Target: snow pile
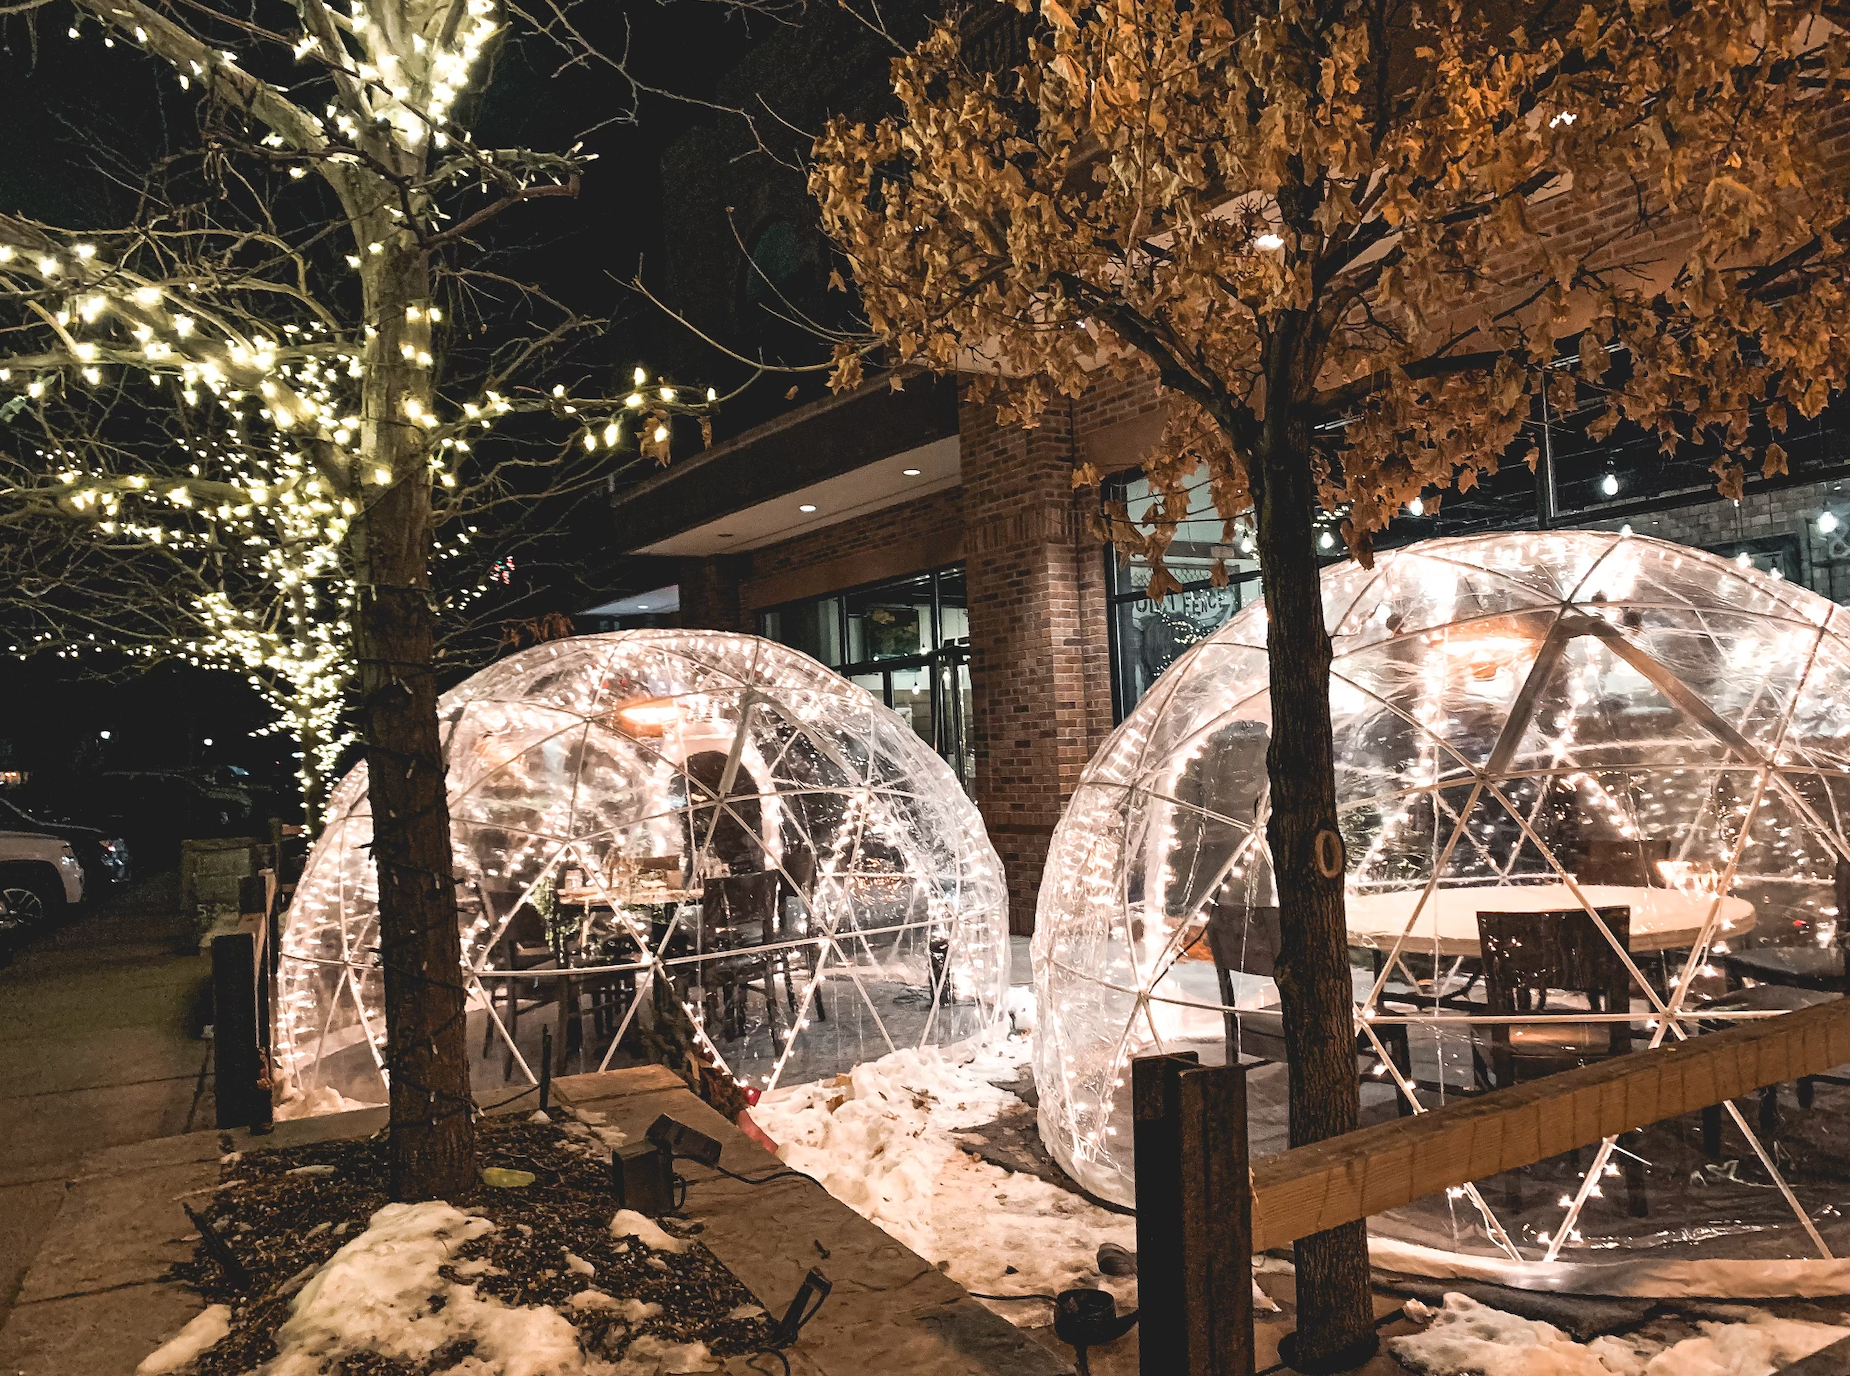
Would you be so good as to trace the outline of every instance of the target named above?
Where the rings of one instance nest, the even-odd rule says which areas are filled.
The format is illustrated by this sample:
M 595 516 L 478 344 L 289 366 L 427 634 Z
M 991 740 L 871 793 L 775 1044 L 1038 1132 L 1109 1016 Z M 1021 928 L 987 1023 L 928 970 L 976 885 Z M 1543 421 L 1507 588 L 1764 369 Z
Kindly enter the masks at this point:
M 439 1276 L 439 1269 L 463 1245 L 495 1230 L 491 1220 L 464 1214 L 440 1200 L 416 1204 L 390 1204 L 375 1213 L 367 1230 L 345 1245 L 301 1288 L 276 1336 L 278 1353 L 266 1376 L 308 1376 L 349 1355 L 372 1354 L 413 1362 L 425 1360 L 440 1348 L 460 1340 L 474 1340 L 476 1357 L 505 1376 L 571 1376 L 585 1369 L 575 1329 L 559 1312 L 546 1307 L 516 1308 Z
M 633 1237 L 652 1250 L 681 1253 L 687 1249 L 687 1242 L 668 1233 L 653 1220 L 633 1210 L 621 1209 L 613 1216 L 610 1226 L 611 1235 L 621 1238 Z
M 702 1344 L 672 1344 L 644 1334 L 616 1364 L 582 1352 L 576 1327 L 557 1310 L 547 1306 L 516 1307 L 441 1276 L 440 1270 L 463 1245 L 496 1230 L 493 1222 L 435 1202 L 387 1205 L 372 1216 L 369 1227 L 332 1256 L 300 1290 L 276 1335 L 277 1357 L 263 1367 L 263 1376 L 311 1376 L 348 1359 L 369 1354 L 419 1364 L 454 1344 L 473 1344 L 471 1354 L 449 1369 L 479 1376 L 639 1376 L 711 1370 L 716 1364 Z M 608 1308 L 642 1320 L 658 1308 L 600 1295 Z
M 173 1338 L 141 1361 L 136 1369 L 136 1376 L 161 1376 L 184 1366 L 223 1339 L 229 1333 L 231 1310 L 226 1304 L 211 1305 L 192 1320 Z
M 1100 1278 L 1094 1262 L 1099 1244 L 1110 1241 L 1135 1250 L 1135 1219 L 1106 1211 L 1057 1186 L 977 1160 L 958 1148 L 953 1133 L 987 1124 L 1020 1100 L 989 1082 L 1017 1078 L 1028 1056 L 1025 1039 L 896 1052 L 831 1080 L 767 1093 L 751 1111 L 755 1120 L 780 1146 L 785 1163 L 818 1179 L 829 1192 L 973 1291 L 995 1294 L 1053 1293 L 1078 1285 L 1102 1285 L 1125 1301 L 1134 1302 L 1135 1278 Z M 996 1310 L 1020 1322 L 1046 1322 L 1046 1305 L 1010 1304 Z
M 318 1086 L 305 1091 L 295 1086 L 284 1075 L 281 1090 L 273 1109 L 274 1121 L 287 1121 L 299 1118 L 351 1111 L 383 1106 L 349 1098 L 330 1086 Z
M 1699 1335 L 1665 1346 L 1642 1336 L 1599 1336 L 1583 1346 L 1550 1324 L 1505 1313 L 1458 1293 L 1449 1293 L 1437 1312 L 1410 1301 L 1408 1315 L 1431 1321 L 1425 1332 L 1389 1338 L 1385 1345 L 1392 1356 L 1420 1376 L 1646 1376 L 1765 1376 L 1850 1334 L 1849 1329 L 1744 1310 L 1743 1322 L 1701 1321 Z

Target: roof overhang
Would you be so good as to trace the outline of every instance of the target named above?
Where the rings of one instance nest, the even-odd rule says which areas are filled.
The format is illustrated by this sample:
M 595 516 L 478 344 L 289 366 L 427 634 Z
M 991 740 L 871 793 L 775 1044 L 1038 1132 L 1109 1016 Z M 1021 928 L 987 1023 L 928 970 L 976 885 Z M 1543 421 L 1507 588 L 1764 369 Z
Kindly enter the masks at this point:
M 629 595 L 588 608 L 577 614 L 589 617 L 613 617 L 666 614 L 678 611 L 680 606 L 679 585 L 669 585 Z
M 956 379 L 913 374 L 898 392 L 885 380 L 796 409 L 646 479 L 612 498 L 620 551 L 650 554 L 701 555 L 745 550 L 956 484 L 958 413 Z M 907 466 L 922 470 L 916 479 L 900 476 Z

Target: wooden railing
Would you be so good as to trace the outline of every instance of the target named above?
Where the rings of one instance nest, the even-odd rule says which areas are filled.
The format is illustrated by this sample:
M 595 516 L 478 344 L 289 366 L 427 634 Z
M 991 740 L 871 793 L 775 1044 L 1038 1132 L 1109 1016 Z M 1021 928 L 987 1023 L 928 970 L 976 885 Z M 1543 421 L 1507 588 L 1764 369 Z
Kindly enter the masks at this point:
M 1260 1159 L 1247 1169 L 1244 1069 L 1200 1066 L 1185 1057 L 1151 1057 L 1134 1061 L 1132 1085 L 1137 1178 L 1141 1372 L 1152 1376 L 1251 1376 L 1253 1359 L 1250 1257 L 1255 1253 L 1658 1122 L 1850 1063 L 1850 999 L 1702 1035 L 1649 1052 L 1617 1057 Z

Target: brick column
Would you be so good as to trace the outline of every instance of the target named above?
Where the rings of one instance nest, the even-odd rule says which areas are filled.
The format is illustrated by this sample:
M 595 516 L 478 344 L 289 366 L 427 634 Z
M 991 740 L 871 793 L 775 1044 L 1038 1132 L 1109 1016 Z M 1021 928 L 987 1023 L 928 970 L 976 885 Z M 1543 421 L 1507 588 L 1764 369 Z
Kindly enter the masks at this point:
M 1007 874 L 1013 932 L 1030 933 L 1048 844 L 1063 807 L 1110 718 L 1108 669 L 1103 663 L 1102 549 L 1082 536 L 1071 483 L 1074 451 L 1070 414 L 1064 407 L 1050 412 L 1037 430 L 997 427 L 993 406 L 965 403 L 960 418 L 966 566 L 975 707 L 976 799 Z
M 679 625 L 690 628 L 755 632 L 754 620 L 742 612 L 740 602 L 740 583 L 747 560 L 739 555 L 680 559 L 677 574 L 680 602 Z

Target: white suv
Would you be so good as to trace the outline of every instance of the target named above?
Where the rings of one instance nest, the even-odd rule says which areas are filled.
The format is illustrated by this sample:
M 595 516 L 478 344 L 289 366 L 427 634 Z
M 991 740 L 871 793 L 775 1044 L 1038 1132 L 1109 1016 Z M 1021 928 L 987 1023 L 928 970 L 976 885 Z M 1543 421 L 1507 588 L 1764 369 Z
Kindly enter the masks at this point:
M 85 874 L 70 844 L 53 836 L 15 831 L 0 831 L 0 900 L 15 921 L 28 928 L 57 919 L 68 905 L 78 904 L 84 896 Z

